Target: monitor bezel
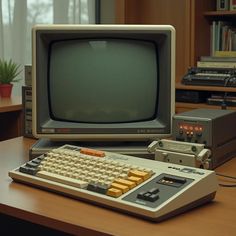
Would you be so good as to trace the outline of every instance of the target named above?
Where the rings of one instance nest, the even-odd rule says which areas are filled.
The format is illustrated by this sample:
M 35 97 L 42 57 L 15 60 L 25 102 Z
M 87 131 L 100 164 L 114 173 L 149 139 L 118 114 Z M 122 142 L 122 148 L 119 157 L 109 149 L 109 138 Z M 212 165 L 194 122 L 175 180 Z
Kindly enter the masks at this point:
M 33 27 L 32 32 L 32 84 L 32 125 L 33 133 L 36 138 L 46 138 L 54 140 L 76 140 L 81 141 L 86 140 L 104 140 L 108 141 L 121 140 L 130 141 L 139 140 L 154 140 L 160 137 L 166 137 L 171 135 L 172 117 L 174 113 L 175 105 L 175 92 L 174 88 L 175 74 L 175 31 L 173 27 L 169 25 L 38 25 Z M 44 103 L 48 101 L 47 94 L 40 95 L 40 91 L 45 91 L 45 82 L 42 82 L 46 72 L 45 67 L 47 62 L 43 62 L 42 57 L 47 58 L 48 46 L 52 40 L 57 40 L 74 37 L 78 38 L 115 37 L 152 40 L 160 41 L 161 35 L 167 40 L 164 52 L 159 52 L 164 54 L 168 52 L 169 54 L 163 63 L 165 65 L 166 81 L 159 79 L 162 84 L 158 85 L 166 89 L 164 91 L 169 91 L 168 95 L 160 95 L 166 100 L 160 106 L 159 117 L 151 121 L 147 121 L 145 126 L 140 122 L 135 122 L 132 124 L 126 124 L 111 126 L 104 124 L 104 126 L 98 126 L 91 124 L 87 127 L 85 125 L 83 130 L 74 127 L 72 130 L 67 127 L 60 127 L 58 121 L 49 120 L 49 127 L 42 127 L 41 123 L 43 110 L 42 109 Z M 162 59 L 166 55 L 160 55 Z M 160 76 L 164 76 L 162 71 Z M 163 111 L 165 105 L 166 112 Z M 44 107 L 43 109 L 48 109 Z

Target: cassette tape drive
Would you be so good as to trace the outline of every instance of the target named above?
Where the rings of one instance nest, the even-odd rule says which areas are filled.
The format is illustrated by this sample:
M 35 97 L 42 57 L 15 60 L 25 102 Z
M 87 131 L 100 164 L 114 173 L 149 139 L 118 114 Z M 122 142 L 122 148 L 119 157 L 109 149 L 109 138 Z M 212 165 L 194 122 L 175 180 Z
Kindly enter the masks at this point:
M 210 149 L 205 148 L 205 144 L 200 144 L 184 142 L 172 140 L 164 139 L 162 139 L 157 141 L 153 141 L 148 147 L 149 152 L 154 153 L 155 155 L 155 160 L 159 161 L 166 162 L 188 166 L 206 169 L 209 169 L 209 164 L 211 152 Z

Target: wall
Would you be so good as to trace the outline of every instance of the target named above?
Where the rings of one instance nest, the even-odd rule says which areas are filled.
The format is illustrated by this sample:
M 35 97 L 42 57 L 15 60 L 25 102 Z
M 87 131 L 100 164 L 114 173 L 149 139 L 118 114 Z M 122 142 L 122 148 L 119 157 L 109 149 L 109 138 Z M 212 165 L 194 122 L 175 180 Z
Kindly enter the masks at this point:
M 101 24 L 111 24 L 115 23 L 115 0 L 101 0 Z

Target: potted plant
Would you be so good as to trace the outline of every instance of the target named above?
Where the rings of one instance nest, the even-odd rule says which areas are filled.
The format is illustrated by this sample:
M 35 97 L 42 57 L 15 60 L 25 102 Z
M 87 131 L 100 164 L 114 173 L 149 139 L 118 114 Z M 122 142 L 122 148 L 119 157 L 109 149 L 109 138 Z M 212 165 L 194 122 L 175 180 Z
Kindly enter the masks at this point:
M 0 96 L 3 97 L 10 97 L 11 95 L 13 84 L 11 83 L 16 82 L 18 82 L 20 79 L 15 78 L 19 75 L 20 71 L 21 73 L 20 69 L 20 65 L 19 65 L 11 60 L 11 59 L 8 61 L 1 59 L 0 60 Z

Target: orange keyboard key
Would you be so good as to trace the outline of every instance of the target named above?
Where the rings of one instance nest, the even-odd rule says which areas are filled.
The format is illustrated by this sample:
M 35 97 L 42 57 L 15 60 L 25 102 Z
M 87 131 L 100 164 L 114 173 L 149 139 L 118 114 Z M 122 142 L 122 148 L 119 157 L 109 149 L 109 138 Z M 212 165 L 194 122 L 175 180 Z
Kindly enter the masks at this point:
M 130 188 L 128 189 L 131 189 L 135 187 L 136 185 L 136 183 L 132 181 L 120 178 L 116 179 L 115 178 L 114 182 L 120 184 L 124 185 L 128 187 Z
M 139 177 L 134 176 L 130 176 L 126 179 L 136 183 L 136 185 L 138 185 L 142 183 L 143 181 L 143 179 Z
M 106 194 L 107 194 L 107 195 L 112 197 L 116 197 L 116 198 L 122 195 L 122 191 L 118 189 L 114 188 L 110 188 L 110 190 L 109 188 Z
M 80 153 L 88 155 L 100 157 L 104 157 L 105 156 L 105 152 L 103 151 L 97 150 L 86 148 L 81 148 Z
M 146 179 L 150 178 L 151 175 L 147 172 L 135 170 L 129 170 L 131 171 L 127 174 L 130 176 L 133 176 L 141 178 L 144 180 L 148 180 Z
M 127 186 L 121 184 L 115 183 L 113 182 L 110 187 L 113 188 L 114 188 L 118 189 L 122 191 L 122 193 L 125 193 L 130 190 L 129 189 Z

